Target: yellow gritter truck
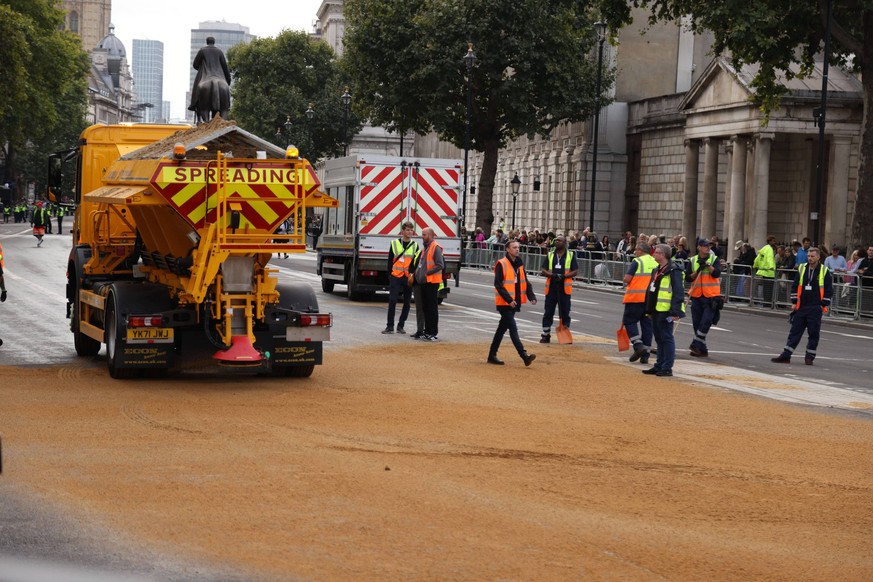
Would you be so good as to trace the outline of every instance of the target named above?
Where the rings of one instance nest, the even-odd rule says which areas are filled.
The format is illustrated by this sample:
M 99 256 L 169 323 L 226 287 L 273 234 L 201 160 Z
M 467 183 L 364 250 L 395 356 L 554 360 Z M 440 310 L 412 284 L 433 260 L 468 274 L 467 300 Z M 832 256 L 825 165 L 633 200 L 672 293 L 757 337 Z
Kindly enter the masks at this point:
M 308 377 L 322 361 L 322 342 L 329 341 L 333 315 L 319 312 L 316 296 L 309 284 L 281 284 L 269 261 L 277 253 L 305 252 L 304 211 L 311 206 L 335 207 L 336 201 L 321 192 L 314 170 L 292 147 L 284 150 L 218 118 L 197 127 L 170 125 L 95 125 L 84 131 L 75 149 L 51 155 L 49 162 L 49 197 L 60 190 L 62 173 L 75 165 L 76 210 L 72 230 L 73 243 L 67 267 L 67 311 L 76 351 L 81 356 L 98 356 L 103 343 L 109 372 L 113 378 L 130 378 L 145 372 L 152 376 L 182 365 L 178 361 L 188 346 L 205 345 L 215 364 L 287 376 Z M 288 232 L 276 233 L 284 223 Z

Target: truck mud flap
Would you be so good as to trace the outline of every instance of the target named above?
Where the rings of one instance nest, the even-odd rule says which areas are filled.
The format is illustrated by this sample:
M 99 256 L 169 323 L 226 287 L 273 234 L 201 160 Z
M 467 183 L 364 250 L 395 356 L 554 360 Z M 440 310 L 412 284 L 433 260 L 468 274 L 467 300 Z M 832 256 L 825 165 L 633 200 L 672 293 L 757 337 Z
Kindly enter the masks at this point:
M 174 346 L 172 343 L 166 344 L 146 344 L 130 345 L 123 342 L 118 342 L 116 360 L 118 367 L 123 368 L 138 368 L 142 369 L 153 368 L 157 368 L 166 369 L 172 367 L 174 355 Z
M 320 342 L 288 342 L 276 340 L 274 344 L 273 348 L 270 352 L 270 360 L 272 365 L 277 366 L 302 365 L 321 365 L 323 357 L 323 344 Z

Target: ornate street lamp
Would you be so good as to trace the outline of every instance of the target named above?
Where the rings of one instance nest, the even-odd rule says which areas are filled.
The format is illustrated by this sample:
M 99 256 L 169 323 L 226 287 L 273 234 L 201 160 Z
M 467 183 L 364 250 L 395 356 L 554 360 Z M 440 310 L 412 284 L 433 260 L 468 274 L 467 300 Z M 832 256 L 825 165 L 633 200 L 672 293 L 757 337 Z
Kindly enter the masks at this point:
M 595 90 L 596 104 L 595 109 L 592 148 L 591 196 L 590 207 L 589 226 L 592 232 L 595 232 L 594 216 L 595 208 L 597 158 L 598 150 L 599 119 L 601 103 L 601 86 L 602 74 L 603 46 L 606 39 L 607 28 L 605 22 L 597 21 L 594 26 L 598 39 L 598 55 L 597 72 Z
M 463 58 L 466 66 L 467 76 L 467 107 L 466 134 L 464 156 L 464 184 L 463 188 L 462 199 L 460 227 L 464 228 L 466 219 L 466 205 L 468 170 L 468 159 L 471 146 L 472 103 L 472 73 L 473 67 L 476 57 L 473 51 L 473 45 L 471 41 L 468 45 L 468 50 Z
M 349 109 L 351 99 L 351 95 L 349 92 L 348 87 L 345 87 L 344 92 L 341 97 L 342 105 L 343 103 L 343 134 L 344 156 L 348 156 L 348 142 L 347 129 Z
M 521 181 L 517 173 L 516 173 L 514 177 L 510 182 L 511 186 L 511 191 L 513 200 L 512 213 L 512 230 L 515 230 L 516 226 L 516 201 L 520 191 Z
M 816 169 L 816 180 L 815 211 L 810 213 L 810 218 L 815 222 L 814 235 L 815 243 L 820 245 L 823 241 L 821 228 L 822 220 L 821 214 L 822 198 L 824 187 L 824 161 L 826 113 L 827 99 L 828 73 L 829 68 L 831 25 L 833 5 L 833 0 L 827 0 L 827 13 L 825 26 L 824 47 L 820 107 L 813 110 L 813 115 L 819 130 L 818 155 Z
M 310 102 L 306 111 L 305 112 L 307 119 L 307 127 L 309 151 L 309 154 L 311 157 L 314 146 L 312 139 L 312 121 L 315 114 L 313 107 L 313 103 Z

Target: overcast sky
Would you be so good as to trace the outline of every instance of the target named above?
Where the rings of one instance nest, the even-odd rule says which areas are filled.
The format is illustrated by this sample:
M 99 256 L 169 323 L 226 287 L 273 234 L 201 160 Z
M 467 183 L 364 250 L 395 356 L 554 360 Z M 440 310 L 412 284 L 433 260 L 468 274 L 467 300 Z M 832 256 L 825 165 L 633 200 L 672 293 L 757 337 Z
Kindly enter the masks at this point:
M 132 61 L 133 39 L 157 40 L 164 43 L 164 75 L 163 98 L 171 102 L 171 117 L 183 118 L 186 107 L 185 96 L 189 84 L 191 30 L 198 28 L 201 21 L 214 20 L 236 23 L 249 28 L 250 33 L 259 37 L 276 37 L 283 29 L 299 30 L 310 32 L 322 0 L 112 0 L 112 22 L 115 26 L 115 34 L 123 43 L 127 51 L 128 64 Z

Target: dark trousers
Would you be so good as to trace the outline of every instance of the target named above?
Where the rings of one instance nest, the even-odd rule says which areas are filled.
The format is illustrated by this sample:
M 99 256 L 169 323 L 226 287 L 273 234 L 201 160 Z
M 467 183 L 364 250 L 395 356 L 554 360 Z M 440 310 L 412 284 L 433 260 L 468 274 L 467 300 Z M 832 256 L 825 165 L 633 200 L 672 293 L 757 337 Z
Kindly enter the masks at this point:
M 704 353 L 708 351 L 706 339 L 708 332 L 711 327 L 715 311 L 711 298 L 703 297 L 695 297 L 691 299 L 691 311 L 694 334 L 694 338 L 691 345 Z
M 491 356 L 496 356 L 503 338 L 507 330 L 509 331 L 511 340 L 519 355 L 522 356 L 526 354 L 524 347 L 519 337 L 517 325 L 515 320 L 516 310 L 509 306 L 497 306 L 497 310 L 500 315 L 500 320 L 491 344 L 489 354 Z
M 63 218 L 62 216 L 58 216 L 57 218 L 58 234 L 62 234 L 62 230 Z
M 435 336 L 438 335 L 438 322 L 439 318 L 438 305 L 438 295 L 439 283 L 424 283 L 419 286 L 422 296 L 422 304 L 424 313 L 425 321 L 424 331 L 425 335 Z
M 626 303 L 624 306 L 624 312 L 622 322 L 625 327 L 632 345 L 636 348 L 638 343 L 647 348 L 651 348 L 653 336 L 653 327 L 651 318 L 645 315 L 645 307 L 644 303 Z
M 675 342 L 673 329 L 675 323 L 667 321 L 667 316 L 663 311 L 652 316 L 653 329 L 655 341 L 657 342 L 657 358 L 654 368 L 658 370 L 671 371 L 675 360 Z
M 555 289 L 551 289 L 549 294 L 545 298 L 544 314 L 542 324 L 544 333 L 548 333 L 553 323 L 555 311 L 557 306 L 560 320 L 565 327 L 569 327 L 571 321 L 570 316 L 570 296 L 565 294 L 562 290 Z
M 805 356 L 815 359 L 817 347 L 819 342 L 822 317 L 823 312 L 820 306 L 801 306 L 801 308 L 795 312 L 786 345 L 782 354 L 790 358 L 801 339 L 805 330 L 808 334 L 808 338 Z
M 387 318 L 387 328 L 394 329 L 396 305 L 400 296 L 402 296 L 403 304 L 398 322 L 398 328 L 403 328 L 409 314 L 412 297 L 412 289 L 405 277 L 401 277 L 389 276 L 389 298 Z
M 420 336 L 424 334 L 425 325 L 424 308 L 423 304 L 421 286 L 417 284 L 413 286 L 414 294 L 414 301 L 416 313 L 416 334 Z

